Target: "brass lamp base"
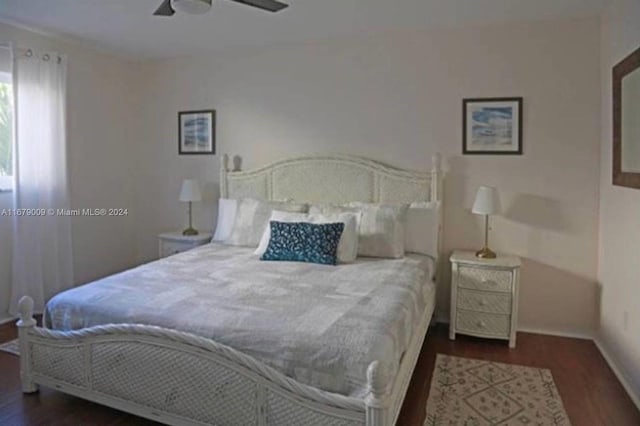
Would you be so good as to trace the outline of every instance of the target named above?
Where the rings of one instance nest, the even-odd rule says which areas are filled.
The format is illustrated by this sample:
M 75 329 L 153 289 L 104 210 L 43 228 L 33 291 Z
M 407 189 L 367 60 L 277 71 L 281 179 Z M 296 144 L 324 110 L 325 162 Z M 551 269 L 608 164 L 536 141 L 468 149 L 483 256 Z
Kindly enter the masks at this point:
M 485 247 L 475 253 L 476 257 L 481 258 L 490 259 L 492 259 L 496 258 L 496 253 L 491 250 L 487 247 Z
M 193 236 L 198 235 L 198 231 L 195 229 L 191 227 L 190 227 L 186 229 L 181 233 L 185 236 Z

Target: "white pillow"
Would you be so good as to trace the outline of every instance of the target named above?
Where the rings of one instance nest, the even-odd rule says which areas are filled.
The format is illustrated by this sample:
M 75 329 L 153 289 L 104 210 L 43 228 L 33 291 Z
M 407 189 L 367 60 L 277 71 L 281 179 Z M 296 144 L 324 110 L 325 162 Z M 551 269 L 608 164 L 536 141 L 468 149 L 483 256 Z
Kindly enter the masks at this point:
M 388 258 L 400 258 L 404 256 L 405 250 L 405 227 L 408 205 L 387 205 L 353 202 L 347 206 L 358 208 L 362 213 L 359 228 L 358 255 L 362 256 Z
M 285 202 L 266 201 L 251 199 L 240 199 L 237 203 L 236 215 L 230 236 L 225 241 L 226 244 L 240 246 L 257 247 L 264 231 L 268 224 L 272 210 L 278 210 L 294 212 L 305 212 L 309 209 L 307 204 L 301 204 Z
M 307 222 L 316 224 L 335 223 L 344 223 L 344 228 L 339 243 L 337 251 L 337 258 L 340 263 L 350 263 L 356 260 L 358 249 L 358 232 L 357 234 L 358 213 L 345 213 L 322 215 L 324 214 L 312 214 L 296 213 L 274 210 L 271 215 L 269 222 L 274 221 L 291 223 L 294 222 Z M 259 246 L 254 253 L 260 256 L 263 255 L 267 248 L 271 237 L 271 230 L 269 225 L 267 225 L 261 238 Z
M 237 208 L 237 200 L 233 199 L 220 198 L 218 201 L 218 208 L 217 223 L 212 241 L 222 242 L 228 239 L 231 235 Z
M 362 212 L 360 208 L 356 207 L 350 207 L 346 205 L 328 204 L 313 204 L 309 206 L 309 214 L 314 215 L 336 215 L 346 213 L 351 213 L 356 214 L 357 225 L 356 228 L 357 233 L 359 234 L 360 223 L 362 216 Z
M 308 221 L 308 214 L 282 211 L 278 210 L 273 210 L 259 242 L 258 247 L 253 253 L 260 256 L 264 254 L 268 246 L 271 235 L 270 221 L 274 221 L 290 223 L 299 222 L 304 222 Z
M 438 202 L 418 202 L 410 204 L 407 214 L 407 218 L 405 232 L 405 251 L 415 253 L 423 254 L 437 257 L 438 251 L 437 243 L 438 229 L 438 215 L 440 206 Z

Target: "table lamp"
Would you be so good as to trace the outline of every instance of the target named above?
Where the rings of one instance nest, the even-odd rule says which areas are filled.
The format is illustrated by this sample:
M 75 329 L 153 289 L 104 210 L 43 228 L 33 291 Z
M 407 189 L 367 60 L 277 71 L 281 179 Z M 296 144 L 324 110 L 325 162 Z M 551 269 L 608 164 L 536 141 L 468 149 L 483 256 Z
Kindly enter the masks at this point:
M 198 231 L 192 227 L 192 202 L 202 201 L 202 198 L 199 186 L 198 181 L 194 179 L 185 179 L 182 184 L 180 193 L 179 200 L 183 202 L 188 202 L 188 213 L 189 223 L 188 228 L 181 233 L 186 236 L 198 235 Z
M 477 257 L 491 259 L 496 258 L 496 253 L 489 249 L 488 244 L 489 220 L 489 216 L 500 212 L 500 206 L 499 197 L 496 188 L 487 186 L 481 186 L 478 190 L 472 209 L 472 213 L 486 216 L 485 217 L 485 230 L 484 247 L 475 253 Z

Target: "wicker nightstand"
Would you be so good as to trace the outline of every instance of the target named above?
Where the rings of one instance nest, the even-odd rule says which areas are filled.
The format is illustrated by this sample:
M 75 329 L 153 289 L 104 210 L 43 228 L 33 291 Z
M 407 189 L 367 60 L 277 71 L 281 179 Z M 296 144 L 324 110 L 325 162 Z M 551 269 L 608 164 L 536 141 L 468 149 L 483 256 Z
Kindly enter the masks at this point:
M 213 234 L 207 232 L 203 232 L 197 235 L 189 236 L 182 235 L 182 232 L 170 232 L 161 234 L 158 236 L 159 242 L 159 257 L 162 258 L 192 249 L 192 248 L 206 244 L 210 242 Z
M 515 347 L 516 337 L 520 266 L 520 258 L 513 256 L 499 256 L 494 259 L 478 259 L 473 252 L 455 251 L 450 259 L 452 266 L 450 328 L 450 339 L 454 341 L 456 333 L 476 336 L 509 340 L 509 347 Z

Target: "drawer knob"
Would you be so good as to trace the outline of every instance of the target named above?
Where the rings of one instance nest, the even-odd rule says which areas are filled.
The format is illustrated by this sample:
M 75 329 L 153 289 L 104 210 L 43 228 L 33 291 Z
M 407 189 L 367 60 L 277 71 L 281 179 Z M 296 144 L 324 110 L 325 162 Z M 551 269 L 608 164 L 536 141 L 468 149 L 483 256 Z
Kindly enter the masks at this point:
M 485 306 L 489 303 L 484 299 L 482 299 L 479 304 L 481 305 L 479 306 Z
M 477 323 L 478 327 L 483 328 L 487 327 L 486 326 L 486 323 L 483 321 L 478 321 Z

